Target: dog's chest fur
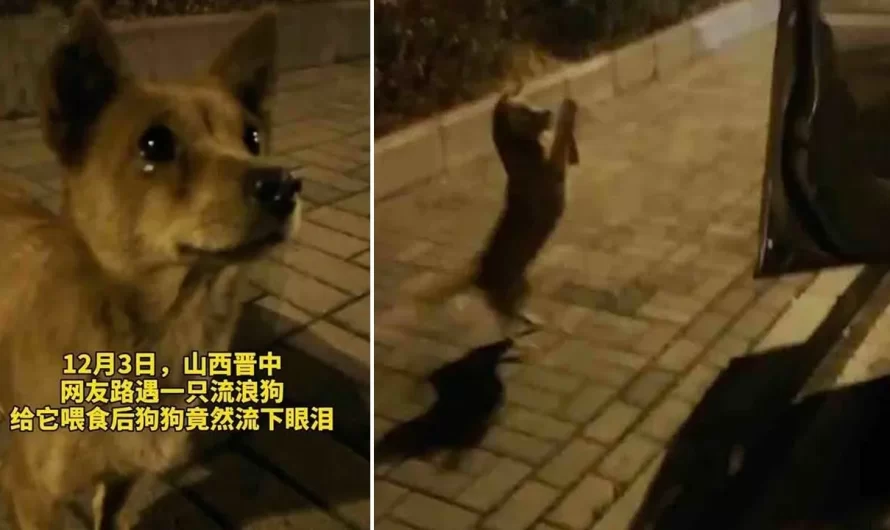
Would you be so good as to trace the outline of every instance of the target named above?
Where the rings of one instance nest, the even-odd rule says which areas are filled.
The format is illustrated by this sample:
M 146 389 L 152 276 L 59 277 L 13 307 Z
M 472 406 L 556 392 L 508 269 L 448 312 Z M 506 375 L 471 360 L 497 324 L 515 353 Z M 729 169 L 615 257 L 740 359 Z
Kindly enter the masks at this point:
M 507 183 L 504 207 L 480 260 L 480 272 L 478 281 L 485 282 L 485 277 L 504 284 L 522 281 L 527 268 L 537 255 L 555 228 L 565 209 L 565 182 L 564 173 L 557 170 L 545 159 L 539 145 L 537 151 L 524 146 L 498 142 L 498 152 L 507 173 Z
M 0 250 L 6 258 L 0 264 L 0 311 L 0 412 L 7 412 L 14 406 L 40 407 L 60 404 L 60 383 L 66 353 L 75 353 L 155 351 L 158 365 L 168 365 L 171 374 L 162 384 L 173 386 L 185 385 L 181 372 L 183 358 L 192 351 L 227 351 L 240 313 L 238 290 L 242 279 L 238 267 L 231 267 L 200 277 L 160 326 L 149 325 L 139 313 L 141 307 L 125 294 L 132 289 L 110 283 L 89 257 L 88 251 L 70 230 L 46 211 L 17 195 L 0 191 L 0 222 L 5 228 L 0 234 Z M 93 449 L 83 454 L 93 454 L 101 448 L 101 457 L 118 469 L 139 469 L 162 472 L 186 459 L 189 449 L 187 436 L 174 433 L 65 433 L 29 434 L 29 453 L 40 467 L 56 462 L 79 460 L 75 454 L 71 460 L 60 453 L 77 452 L 84 445 Z M 176 289 L 175 274 L 155 285 L 157 289 Z M 56 434 L 69 439 L 83 439 L 73 443 L 57 443 Z M 77 467 L 59 468 L 59 473 L 78 473 Z M 159 293 L 158 299 L 176 298 L 170 293 Z M 57 476 L 58 480 L 68 482 L 74 478 Z M 120 438 L 131 437 L 130 443 Z

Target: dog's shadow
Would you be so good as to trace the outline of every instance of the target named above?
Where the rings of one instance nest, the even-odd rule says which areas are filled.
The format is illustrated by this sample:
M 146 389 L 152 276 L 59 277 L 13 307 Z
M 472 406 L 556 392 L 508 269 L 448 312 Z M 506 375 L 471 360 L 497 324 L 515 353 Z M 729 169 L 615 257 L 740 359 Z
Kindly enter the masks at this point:
M 427 379 L 435 391 L 436 399 L 432 406 L 421 415 L 388 431 L 378 443 L 375 449 L 375 463 L 385 463 L 412 458 L 425 458 L 441 452 L 451 452 L 445 466 L 451 468 L 458 466 L 463 451 L 479 445 L 484 437 L 495 414 L 503 403 L 504 387 L 497 370 L 500 363 L 517 361 L 519 357 L 507 355 L 513 346 L 513 340 L 506 339 L 472 349 L 458 359 L 433 371 Z
M 300 520 L 299 527 L 312 528 L 347 527 L 370 528 L 370 410 L 365 388 L 310 354 L 275 342 L 286 331 L 279 316 L 251 304 L 242 321 L 234 346 L 234 351 L 265 351 L 269 349 L 282 356 L 281 380 L 284 384 L 287 405 L 332 407 L 334 411 L 334 432 L 298 432 L 281 430 L 233 434 L 197 433 L 195 438 L 203 456 L 194 464 L 167 477 L 168 486 L 141 485 L 134 494 L 133 506 L 144 505 L 138 516 L 138 530 L 165 529 L 199 530 L 223 528 L 232 529 L 253 528 L 258 520 Z M 300 343 L 319 348 L 331 347 L 318 337 L 308 337 Z

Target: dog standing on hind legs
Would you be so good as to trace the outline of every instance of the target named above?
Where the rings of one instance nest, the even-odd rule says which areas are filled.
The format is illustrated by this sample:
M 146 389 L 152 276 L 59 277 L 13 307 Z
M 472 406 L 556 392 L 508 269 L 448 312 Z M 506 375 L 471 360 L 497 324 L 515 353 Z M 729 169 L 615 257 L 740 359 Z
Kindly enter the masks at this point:
M 535 108 L 517 99 L 518 92 L 512 95 L 503 94 L 494 107 L 492 133 L 497 152 L 507 175 L 507 181 L 504 208 L 482 251 L 467 272 L 421 294 L 419 298 L 427 304 L 438 302 L 470 287 L 478 289 L 483 295 L 487 305 L 497 316 L 500 329 L 508 338 L 512 333 L 511 326 L 519 321 L 538 326 L 542 320 L 522 308 L 530 290 L 526 272 L 557 226 L 565 207 L 566 166 L 578 164 L 579 160 L 574 134 L 577 104 L 569 98 L 560 105 L 550 146 L 542 145 L 542 136 L 552 126 L 553 117 L 549 110 Z
M 157 366 L 170 368 L 160 386 L 186 387 L 182 359 L 191 351 L 227 351 L 239 317 L 244 266 L 287 239 L 298 227 L 300 183 L 285 170 L 264 160 L 270 126 L 268 108 L 276 77 L 277 27 L 275 12 L 267 9 L 216 58 L 208 73 L 184 83 L 154 83 L 135 80 L 124 66 L 122 56 L 95 5 L 79 3 L 66 36 L 52 51 L 43 75 L 41 121 L 45 140 L 63 170 L 63 215 L 57 216 L 5 183 L 0 189 L 0 356 L 0 409 L 9 423 L 17 410 L 59 406 L 64 354 L 86 352 L 155 352 Z M 12 432 L 9 446 L 0 459 L 0 488 L 18 530 L 52 530 L 58 523 L 62 506 L 81 492 L 94 492 L 93 523 L 97 530 L 125 529 L 131 526 L 122 510 L 134 483 L 144 475 L 160 475 L 188 462 L 192 450 L 189 433 L 174 431 L 115 432 L 60 429 L 53 431 Z M 161 396 L 159 405 L 186 406 L 180 396 Z M 132 369 L 116 374 L 133 380 Z

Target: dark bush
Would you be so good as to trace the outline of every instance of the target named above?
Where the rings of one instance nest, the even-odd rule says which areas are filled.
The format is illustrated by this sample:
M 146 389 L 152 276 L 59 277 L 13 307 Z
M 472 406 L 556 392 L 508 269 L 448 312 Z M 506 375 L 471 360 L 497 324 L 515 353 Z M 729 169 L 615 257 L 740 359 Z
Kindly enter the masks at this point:
M 513 50 L 519 45 L 530 46 L 558 59 L 577 60 L 679 21 L 691 15 L 722 3 L 727 0 L 375 0 L 375 134 L 384 134 L 399 126 L 489 92 L 508 72 Z
M 503 75 L 511 39 L 505 20 L 507 16 L 505 4 L 511 0 L 375 0 L 375 106 L 379 130 L 387 130 L 403 120 L 426 115 L 477 95 Z
M 253 9 L 263 4 L 265 0 L 95 0 L 101 7 L 104 15 L 109 18 L 129 18 L 133 17 L 220 13 Z M 40 4 L 54 7 L 68 15 L 76 4 L 76 0 L 0 0 L 0 16 L 27 14 L 35 12 Z M 299 0 L 275 0 L 280 4 L 292 3 Z

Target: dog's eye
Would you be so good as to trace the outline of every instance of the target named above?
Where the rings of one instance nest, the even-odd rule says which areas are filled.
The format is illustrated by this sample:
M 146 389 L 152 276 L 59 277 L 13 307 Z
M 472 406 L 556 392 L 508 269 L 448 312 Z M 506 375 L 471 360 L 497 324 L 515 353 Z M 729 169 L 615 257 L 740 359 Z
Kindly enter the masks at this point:
M 176 155 L 176 140 L 172 131 L 165 126 L 159 125 L 151 127 L 144 132 L 139 141 L 140 152 L 143 159 L 148 162 L 160 163 L 172 161 Z
M 260 132 L 256 128 L 249 126 L 245 128 L 243 141 L 249 152 L 255 155 L 259 155 L 261 151 L 261 143 Z

